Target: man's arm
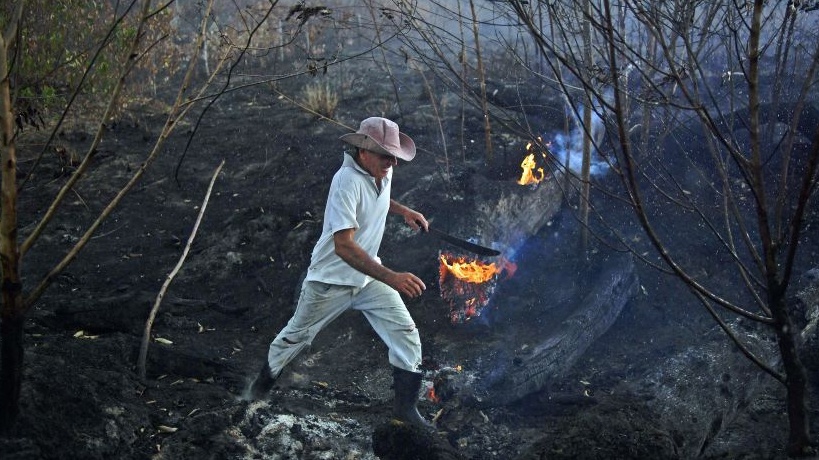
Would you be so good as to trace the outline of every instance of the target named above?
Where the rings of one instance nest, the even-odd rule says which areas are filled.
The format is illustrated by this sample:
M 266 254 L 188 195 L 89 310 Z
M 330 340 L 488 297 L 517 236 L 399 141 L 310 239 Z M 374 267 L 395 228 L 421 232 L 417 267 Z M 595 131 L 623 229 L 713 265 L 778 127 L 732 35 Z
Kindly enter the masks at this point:
M 384 266 L 368 255 L 354 240 L 355 230 L 351 228 L 338 231 L 333 235 L 336 254 L 353 268 L 396 289 L 400 293 L 412 297 L 418 297 L 426 288 L 422 280 L 413 274 L 406 272 L 396 272 Z
M 402 216 L 407 224 L 415 230 L 422 228 L 426 231 L 428 231 L 428 223 L 425 217 L 420 213 L 392 199 L 390 201 L 389 212 L 400 215 Z

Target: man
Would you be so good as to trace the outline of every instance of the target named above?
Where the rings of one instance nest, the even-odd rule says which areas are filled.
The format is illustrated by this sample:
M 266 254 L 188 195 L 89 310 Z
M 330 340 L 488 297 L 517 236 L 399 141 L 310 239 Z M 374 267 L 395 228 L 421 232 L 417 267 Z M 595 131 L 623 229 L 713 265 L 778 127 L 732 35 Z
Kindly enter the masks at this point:
M 345 154 L 342 166 L 333 177 L 325 209 L 322 233 L 313 250 L 311 261 L 294 314 L 270 345 L 267 361 L 250 388 L 250 396 L 257 400 L 267 394 L 284 367 L 312 342 L 317 333 L 347 309 L 360 310 L 388 348 L 388 359 L 393 368 L 395 398 L 393 415 L 400 420 L 424 428 L 432 427 L 418 412 L 416 406 L 423 376 L 418 370 L 422 357 L 419 333 L 400 295 L 417 298 L 426 288 L 421 279 L 409 272 L 396 272 L 382 265 L 377 255 L 384 231 L 388 212 L 403 216 L 406 223 L 415 230 L 428 230 L 428 222 L 422 214 L 401 204 L 390 198 L 392 172 L 398 160 L 411 161 L 416 153 L 414 141 L 400 130 L 397 124 L 385 118 L 371 117 L 362 121 L 357 132 L 344 135 L 341 140 L 357 148 L 353 154 Z

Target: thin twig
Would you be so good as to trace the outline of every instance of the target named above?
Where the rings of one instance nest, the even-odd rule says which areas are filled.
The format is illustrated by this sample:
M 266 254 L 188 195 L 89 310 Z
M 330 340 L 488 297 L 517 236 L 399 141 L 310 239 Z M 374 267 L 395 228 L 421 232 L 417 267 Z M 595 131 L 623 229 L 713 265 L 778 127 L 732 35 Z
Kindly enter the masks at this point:
M 144 381 L 146 376 L 146 365 L 147 353 L 152 326 L 162 300 L 169 286 L 182 266 L 188 254 L 193 242 L 204 214 L 215 182 L 225 162 L 223 159 L 212 176 L 212 177 L 200 210 L 192 230 L 182 254 L 179 260 L 174 268 L 168 276 L 159 291 L 152 309 L 146 322 L 137 365 L 140 379 Z
M 438 110 L 436 99 L 432 88 L 422 68 L 417 68 L 418 71 L 421 76 L 429 96 L 430 101 L 438 126 L 441 139 L 445 162 L 445 169 L 446 173 L 445 178 L 448 183 L 452 177 L 450 169 L 450 164 L 447 147 L 446 138 L 442 122 L 442 118 Z

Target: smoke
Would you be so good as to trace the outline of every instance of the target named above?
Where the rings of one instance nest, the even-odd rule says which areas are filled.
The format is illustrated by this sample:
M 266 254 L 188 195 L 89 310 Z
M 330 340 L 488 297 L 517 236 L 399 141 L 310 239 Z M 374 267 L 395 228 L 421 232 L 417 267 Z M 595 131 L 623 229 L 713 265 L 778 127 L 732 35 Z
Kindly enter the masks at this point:
M 582 127 L 582 121 L 585 109 L 581 106 L 578 110 L 568 109 L 567 111 L 572 121 L 572 127 L 569 133 L 556 133 L 547 138 L 552 138 L 550 149 L 551 153 L 561 169 L 568 168 L 574 174 L 580 174 L 582 168 L 584 131 Z M 605 133 L 605 126 L 597 109 L 592 109 L 590 133 L 592 139 L 590 172 L 591 176 L 603 176 L 610 167 L 607 161 L 600 156 L 598 149 Z

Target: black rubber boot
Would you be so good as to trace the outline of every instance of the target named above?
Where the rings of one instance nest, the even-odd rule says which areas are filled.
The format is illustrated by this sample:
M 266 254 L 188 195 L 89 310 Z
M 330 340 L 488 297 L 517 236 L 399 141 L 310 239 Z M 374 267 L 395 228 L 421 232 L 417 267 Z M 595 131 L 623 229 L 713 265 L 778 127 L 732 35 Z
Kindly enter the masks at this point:
M 395 394 L 393 416 L 399 420 L 425 430 L 433 430 L 434 426 L 420 415 L 417 409 L 418 398 L 422 383 L 422 374 L 393 367 L 394 385 L 394 390 Z
M 251 400 L 257 400 L 265 398 L 272 388 L 276 380 L 277 376 L 273 376 L 271 370 L 267 361 L 265 361 L 259 373 L 251 385 L 249 391 L 249 396 Z

